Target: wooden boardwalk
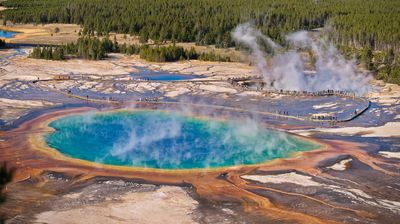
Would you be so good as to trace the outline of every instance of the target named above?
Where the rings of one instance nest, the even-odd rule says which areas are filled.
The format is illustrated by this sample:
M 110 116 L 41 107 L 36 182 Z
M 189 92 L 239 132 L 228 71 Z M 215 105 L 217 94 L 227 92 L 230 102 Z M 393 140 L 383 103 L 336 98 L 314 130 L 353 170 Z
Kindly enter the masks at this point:
M 330 123 L 332 124 L 344 122 L 348 122 L 355 119 L 360 116 L 370 108 L 370 101 L 363 98 L 353 96 L 352 98 L 361 101 L 365 102 L 365 107 L 360 111 L 356 113 L 352 113 L 352 116 L 344 119 L 335 120 L 323 119 L 315 119 L 311 116 L 301 116 L 287 115 L 273 112 L 252 110 L 250 111 L 246 109 L 234 107 L 216 105 L 212 105 L 189 103 L 162 101 L 155 100 L 153 99 L 149 100 L 123 101 L 112 99 L 96 99 L 73 94 L 63 91 L 48 87 L 46 87 L 47 90 L 59 93 L 69 97 L 89 102 L 95 103 L 112 104 L 121 106 L 125 104 L 134 103 L 158 104 L 171 105 L 184 105 L 191 106 L 212 108 L 217 109 L 221 109 L 240 112 L 249 112 L 276 118 L 279 119 L 292 119 L 302 121 L 308 121 L 316 123 Z M 52 80 L 40 80 L 43 81 L 54 81 Z M 345 96 L 339 95 L 343 98 Z M 56 81 L 62 81 L 61 79 Z M 35 80 L 34 83 L 38 83 Z M 334 95 L 333 93 L 329 95 Z

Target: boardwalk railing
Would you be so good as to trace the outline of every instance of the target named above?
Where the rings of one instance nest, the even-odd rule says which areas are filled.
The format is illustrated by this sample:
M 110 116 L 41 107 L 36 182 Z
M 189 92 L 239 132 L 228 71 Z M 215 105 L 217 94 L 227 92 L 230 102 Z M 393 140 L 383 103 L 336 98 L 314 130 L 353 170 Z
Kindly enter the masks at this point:
M 348 97 L 366 104 L 361 110 L 357 111 L 357 110 L 348 118 L 339 119 L 335 116 L 320 116 L 316 115 L 306 116 L 308 115 L 299 116 L 291 115 L 287 112 L 282 113 L 280 112 L 251 111 L 256 113 L 273 116 L 277 118 L 291 119 L 321 123 L 325 123 L 327 122 L 333 124 L 341 122 L 347 122 L 353 120 L 361 115 L 370 108 L 371 102 L 364 98 L 356 96 L 356 94 L 352 92 L 346 91 L 328 90 L 312 92 L 308 91 L 300 91 L 278 90 L 265 90 L 263 95 L 276 94 L 290 96 L 301 96 L 314 97 L 329 96 Z M 73 94 L 71 91 L 64 91 L 48 87 L 44 87 L 49 90 L 63 94 L 73 98 L 95 103 L 103 103 L 122 104 L 125 102 L 110 98 L 95 99 L 88 96 L 85 97 Z M 33 83 L 54 81 L 77 80 L 83 80 L 75 77 L 71 78 L 70 76 L 61 76 L 51 79 L 34 80 Z M 96 79 L 85 76 L 84 80 L 122 82 L 149 82 L 146 80 L 118 80 Z M 148 102 L 166 104 L 170 104 L 173 102 L 163 102 L 156 98 L 143 98 L 135 102 Z M 214 81 L 219 82 L 223 81 L 225 82 L 230 80 L 183 80 L 178 82 L 186 81 L 187 82 L 210 82 Z M 221 107 L 233 109 L 232 107 L 227 107 L 223 106 Z M 238 108 L 234 110 L 246 110 Z M 237 77 L 235 81 L 240 80 Z M 241 78 L 244 79 L 248 78 Z

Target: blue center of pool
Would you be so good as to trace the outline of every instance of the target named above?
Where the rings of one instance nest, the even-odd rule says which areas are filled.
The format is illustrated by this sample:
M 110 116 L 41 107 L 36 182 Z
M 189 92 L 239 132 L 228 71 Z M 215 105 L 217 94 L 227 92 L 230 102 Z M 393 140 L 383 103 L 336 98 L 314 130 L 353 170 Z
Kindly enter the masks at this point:
M 0 38 L 12 38 L 15 33 L 16 35 L 16 32 L 1 30 L 0 31 Z
M 198 75 L 182 74 L 163 71 L 156 71 L 147 69 L 143 67 L 135 66 L 134 67 L 139 71 L 129 74 L 135 79 L 143 80 L 158 81 L 177 81 L 194 79 L 199 78 L 204 78 L 204 76 Z
M 167 169 L 185 169 L 223 167 L 246 164 L 255 164 L 277 158 L 288 157 L 292 152 L 316 149 L 317 145 L 287 134 L 259 127 L 256 122 L 227 122 L 211 119 L 202 119 L 186 116 L 171 112 L 151 111 L 118 111 L 120 112 L 94 113 L 67 116 L 54 121 L 48 125 L 56 130 L 44 138 L 49 146 L 58 150 L 67 156 L 84 160 L 106 164 L 125 166 Z

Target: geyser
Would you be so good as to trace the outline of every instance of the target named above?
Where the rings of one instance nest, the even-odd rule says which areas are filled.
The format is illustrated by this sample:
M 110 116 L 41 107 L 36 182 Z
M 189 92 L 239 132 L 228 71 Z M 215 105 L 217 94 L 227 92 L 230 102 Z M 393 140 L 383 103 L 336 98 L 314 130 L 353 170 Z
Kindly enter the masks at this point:
M 316 149 L 317 145 L 288 134 L 263 128 L 252 121 L 234 122 L 229 122 L 208 118 L 200 118 L 182 115 L 174 112 L 143 110 L 145 111 L 120 111 L 83 114 L 66 116 L 54 121 L 48 125 L 56 130 L 44 138 L 49 146 L 70 157 L 106 164 L 125 166 L 167 169 L 185 169 L 223 167 L 247 164 L 255 164 L 277 158 L 288 157 L 292 152 Z

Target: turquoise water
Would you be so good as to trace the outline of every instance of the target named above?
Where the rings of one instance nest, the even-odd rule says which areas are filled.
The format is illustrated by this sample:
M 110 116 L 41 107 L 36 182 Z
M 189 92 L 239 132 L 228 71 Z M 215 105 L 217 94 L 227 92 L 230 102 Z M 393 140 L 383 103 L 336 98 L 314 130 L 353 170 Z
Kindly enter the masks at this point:
M 256 122 L 248 121 L 239 123 L 218 121 L 211 119 L 201 119 L 181 115 L 172 112 L 150 111 L 123 111 L 125 112 L 93 113 L 67 116 L 51 122 L 49 126 L 57 130 L 46 136 L 46 142 L 51 147 L 70 157 L 106 164 L 125 166 L 167 169 L 184 169 L 201 168 L 224 167 L 245 164 L 254 164 L 277 158 L 288 157 L 292 152 L 316 149 L 317 145 L 284 133 L 270 130 L 259 127 Z
M 0 38 L 12 38 L 15 33 L 16 35 L 16 32 L 7 31 L 3 30 L 0 30 Z
M 141 79 L 155 81 L 178 81 L 194 79 L 199 78 L 204 78 L 204 76 L 198 75 L 182 74 L 163 71 L 159 71 L 149 70 L 143 67 L 135 66 L 134 67 L 139 71 L 137 72 L 131 73 L 131 76 L 135 79 Z

